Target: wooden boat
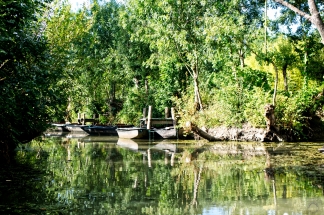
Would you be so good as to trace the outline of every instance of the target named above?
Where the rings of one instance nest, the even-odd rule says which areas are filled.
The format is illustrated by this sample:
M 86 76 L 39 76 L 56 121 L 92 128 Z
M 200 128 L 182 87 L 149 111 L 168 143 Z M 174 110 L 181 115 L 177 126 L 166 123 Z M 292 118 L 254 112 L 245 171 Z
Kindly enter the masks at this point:
M 161 128 L 153 129 L 161 138 L 166 139 L 178 139 L 178 132 L 177 128 L 171 127 L 164 127 L 166 128 Z
M 51 128 L 48 129 L 51 131 L 55 131 L 55 132 L 59 131 L 64 132 L 68 132 L 70 131 L 66 128 L 66 124 L 56 123 L 52 123 L 51 126 L 52 124 Z
M 87 125 L 73 124 L 66 124 L 65 128 L 66 127 L 70 132 L 83 132 L 85 131 L 81 128 L 84 127 L 89 126 Z
M 144 139 L 149 137 L 149 133 L 147 129 L 146 128 L 136 127 L 133 127 L 129 128 L 117 128 L 116 130 L 119 137 L 119 138 L 130 139 Z
M 81 127 L 81 129 L 90 135 L 95 135 L 104 136 L 102 135 L 111 136 L 117 136 L 117 130 L 116 132 L 117 126 L 100 126 L 92 125 L 90 126 Z
M 166 127 L 164 128 L 157 128 L 153 129 L 155 133 L 157 133 L 161 138 L 166 139 L 192 139 L 194 138 L 193 135 L 189 134 L 185 134 L 183 129 L 181 128 L 170 127 Z

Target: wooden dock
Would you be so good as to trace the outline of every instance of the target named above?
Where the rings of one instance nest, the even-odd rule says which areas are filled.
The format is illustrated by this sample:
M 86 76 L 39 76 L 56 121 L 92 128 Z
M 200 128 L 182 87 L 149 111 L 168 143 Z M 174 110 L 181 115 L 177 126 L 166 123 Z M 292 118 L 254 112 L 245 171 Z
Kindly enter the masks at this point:
M 146 125 L 147 129 L 151 129 L 153 125 L 157 125 L 172 126 L 176 126 L 177 122 L 177 120 L 175 116 L 175 113 L 174 108 L 171 108 L 171 118 L 170 115 L 170 110 L 167 106 L 165 109 L 165 118 L 152 118 L 152 106 L 149 106 L 147 117 L 146 116 L 146 108 L 143 109 L 143 118 L 140 120 L 142 125 L 143 124 Z
M 81 118 L 81 114 L 79 112 L 78 114 L 78 124 L 80 124 L 84 125 L 88 122 L 92 122 L 90 123 L 95 124 L 99 123 L 99 118 L 96 118 L 96 116 L 94 113 L 93 118 L 86 118 L 85 114 L 83 113 Z

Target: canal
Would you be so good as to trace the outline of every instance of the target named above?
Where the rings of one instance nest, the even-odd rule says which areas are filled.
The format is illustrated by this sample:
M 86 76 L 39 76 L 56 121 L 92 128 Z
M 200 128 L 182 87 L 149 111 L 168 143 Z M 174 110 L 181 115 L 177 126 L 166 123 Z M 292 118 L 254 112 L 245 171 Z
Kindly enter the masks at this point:
M 0 214 L 89 214 L 156 215 L 160 214 L 181 215 L 185 214 L 218 215 L 293 215 L 324 214 L 324 155 L 317 151 L 324 144 L 320 142 L 284 143 L 228 142 L 209 143 L 201 140 L 165 140 L 143 141 L 123 140 L 116 137 L 79 137 L 42 137 L 17 148 L 17 163 L 0 170 Z

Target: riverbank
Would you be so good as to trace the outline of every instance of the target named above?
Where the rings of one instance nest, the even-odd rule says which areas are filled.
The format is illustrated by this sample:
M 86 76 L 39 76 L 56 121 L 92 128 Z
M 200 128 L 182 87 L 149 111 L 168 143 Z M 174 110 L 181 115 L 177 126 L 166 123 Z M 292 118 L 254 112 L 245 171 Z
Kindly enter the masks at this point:
M 294 142 L 301 141 L 319 141 L 324 140 L 324 129 L 323 125 L 315 124 L 308 128 L 307 133 L 303 136 L 299 136 L 292 131 L 282 131 L 275 134 L 273 133 L 270 134 L 272 139 L 269 138 L 269 133 L 266 128 L 256 128 L 248 124 L 244 124 L 240 127 L 231 127 L 221 126 L 213 128 L 208 129 L 203 129 L 207 133 L 216 139 L 230 141 L 245 141 L 268 142 L 275 142 L 290 141 Z

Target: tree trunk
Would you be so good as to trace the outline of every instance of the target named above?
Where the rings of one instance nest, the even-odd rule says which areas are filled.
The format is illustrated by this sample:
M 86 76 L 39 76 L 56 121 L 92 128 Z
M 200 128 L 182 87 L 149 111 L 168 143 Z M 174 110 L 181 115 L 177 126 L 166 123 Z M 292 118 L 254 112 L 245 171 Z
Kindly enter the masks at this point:
M 278 135 L 279 130 L 275 125 L 275 117 L 274 112 L 275 106 L 271 104 L 267 104 L 265 107 L 265 113 L 264 115 L 266 119 L 266 123 L 267 127 L 266 132 L 263 139 L 264 142 L 275 142 L 282 141 L 282 137 L 281 139 Z
M 198 72 L 194 72 L 193 76 L 194 86 L 194 92 L 195 104 L 197 108 L 198 111 L 203 110 L 203 109 L 200 93 L 199 87 L 198 76 Z
M 308 4 L 310 9 L 311 16 L 311 20 L 312 24 L 314 24 L 319 32 L 319 35 L 320 33 L 322 40 L 323 45 L 324 43 L 324 23 L 321 17 L 315 2 L 315 0 L 308 0 Z
M 149 80 L 145 79 L 145 93 L 148 95 L 149 88 L 148 81 Z
M 244 56 L 245 53 L 244 52 L 241 48 L 239 51 L 239 53 L 240 65 L 242 69 L 245 67 Z
M 278 71 L 277 66 L 273 63 L 272 63 L 274 67 L 275 71 L 275 83 L 273 97 L 273 103 L 272 103 L 274 107 L 276 104 L 276 97 L 278 85 Z
M 287 74 L 287 70 L 288 64 L 287 63 L 283 66 L 282 71 L 284 83 L 284 87 L 286 92 L 288 92 L 288 85 Z
M 222 139 L 220 139 L 208 134 L 208 133 L 200 129 L 194 124 L 190 122 L 187 122 L 186 125 L 186 129 L 195 133 L 201 137 L 211 142 L 216 141 L 222 141 Z
M 275 127 L 275 117 L 274 112 L 275 106 L 271 104 L 267 104 L 265 107 L 265 113 L 267 129 L 267 133 L 269 131 L 276 130 Z

